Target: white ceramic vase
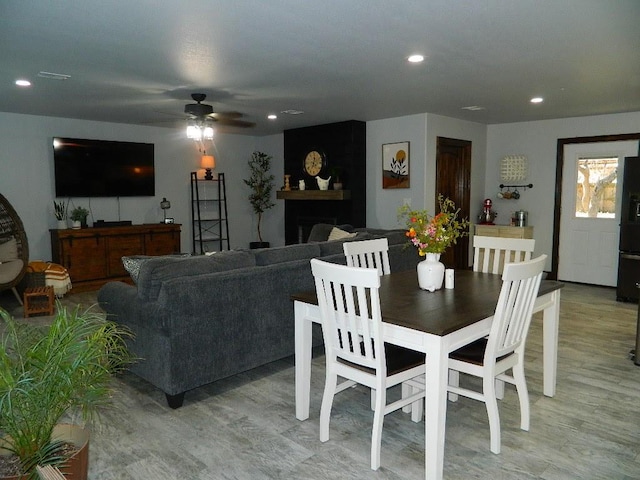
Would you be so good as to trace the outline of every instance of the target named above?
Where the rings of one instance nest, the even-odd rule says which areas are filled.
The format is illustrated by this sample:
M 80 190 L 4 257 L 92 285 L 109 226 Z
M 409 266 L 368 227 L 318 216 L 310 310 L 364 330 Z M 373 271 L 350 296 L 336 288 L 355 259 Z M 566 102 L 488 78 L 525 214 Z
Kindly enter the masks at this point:
M 432 292 L 442 288 L 443 281 L 444 277 L 445 267 L 439 260 L 441 254 L 431 253 L 427 253 L 426 258 L 417 265 L 418 282 L 420 288 Z
M 57 228 L 60 229 L 67 229 L 67 221 L 63 219 L 61 220 L 57 220 Z

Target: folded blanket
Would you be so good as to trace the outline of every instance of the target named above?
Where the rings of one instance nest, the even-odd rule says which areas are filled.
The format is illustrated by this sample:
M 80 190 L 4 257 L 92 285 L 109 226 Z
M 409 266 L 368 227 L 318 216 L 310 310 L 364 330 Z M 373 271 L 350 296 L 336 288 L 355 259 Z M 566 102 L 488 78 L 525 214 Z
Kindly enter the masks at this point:
M 58 264 L 38 260 L 30 262 L 27 268 L 27 273 L 44 273 L 46 286 L 52 286 L 56 297 L 61 297 L 73 288 L 72 287 L 70 277 L 66 268 Z

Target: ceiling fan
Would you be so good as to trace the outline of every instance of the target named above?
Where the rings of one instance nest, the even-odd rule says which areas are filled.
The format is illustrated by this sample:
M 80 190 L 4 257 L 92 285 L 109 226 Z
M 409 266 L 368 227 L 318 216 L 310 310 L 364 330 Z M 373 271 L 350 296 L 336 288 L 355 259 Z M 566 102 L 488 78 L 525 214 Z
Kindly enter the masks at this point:
M 205 100 L 206 95 L 202 93 L 192 93 L 191 98 L 197 103 L 193 103 L 185 105 L 184 111 L 194 123 L 203 125 L 208 123 L 215 122 L 223 125 L 246 128 L 254 127 L 255 123 L 240 119 L 244 116 L 242 113 L 234 111 L 214 112 L 212 105 L 201 103 Z

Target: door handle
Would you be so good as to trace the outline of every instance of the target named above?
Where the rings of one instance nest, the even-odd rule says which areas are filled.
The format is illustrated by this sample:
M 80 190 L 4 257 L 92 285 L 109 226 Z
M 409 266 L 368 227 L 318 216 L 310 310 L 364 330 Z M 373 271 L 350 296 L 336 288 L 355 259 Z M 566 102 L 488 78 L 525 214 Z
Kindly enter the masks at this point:
M 621 254 L 621 258 L 624 259 L 636 260 L 640 260 L 640 255 L 626 254 Z

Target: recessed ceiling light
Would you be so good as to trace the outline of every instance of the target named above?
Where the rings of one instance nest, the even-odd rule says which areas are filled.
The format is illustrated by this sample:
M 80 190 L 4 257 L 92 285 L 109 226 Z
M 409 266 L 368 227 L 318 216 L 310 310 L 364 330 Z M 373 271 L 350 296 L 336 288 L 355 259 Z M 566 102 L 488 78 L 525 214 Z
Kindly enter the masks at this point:
M 292 109 L 287 109 L 289 110 L 284 110 L 279 113 L 290 115 L 299 115 L 304 113 L 304 111 Z
M 415 54 L 410 56 L 409 56 L 407 60 L 412 63 L 420 63 L 420 62 L 424 61 L 424 56 L 419 54 Z
M 468 106 L 462 107 L 463 110 L 476 111 L 484 110 L 485 108 L 485 107 L 474 105 L 470 106 Z
M 270 114 L 266 117 L 270 120 L 274 120 L 277 119 L 277 115 L 273 114 Z
M 531 99 L 530 102 L 535 104 L 540 103 L 541 103 L 545 100 L 541 97 L 535 97 Z
M 31 86 L 31 82 L 25 79 L 19 79 L 15 81 L 16 86 L 25 87 Z

